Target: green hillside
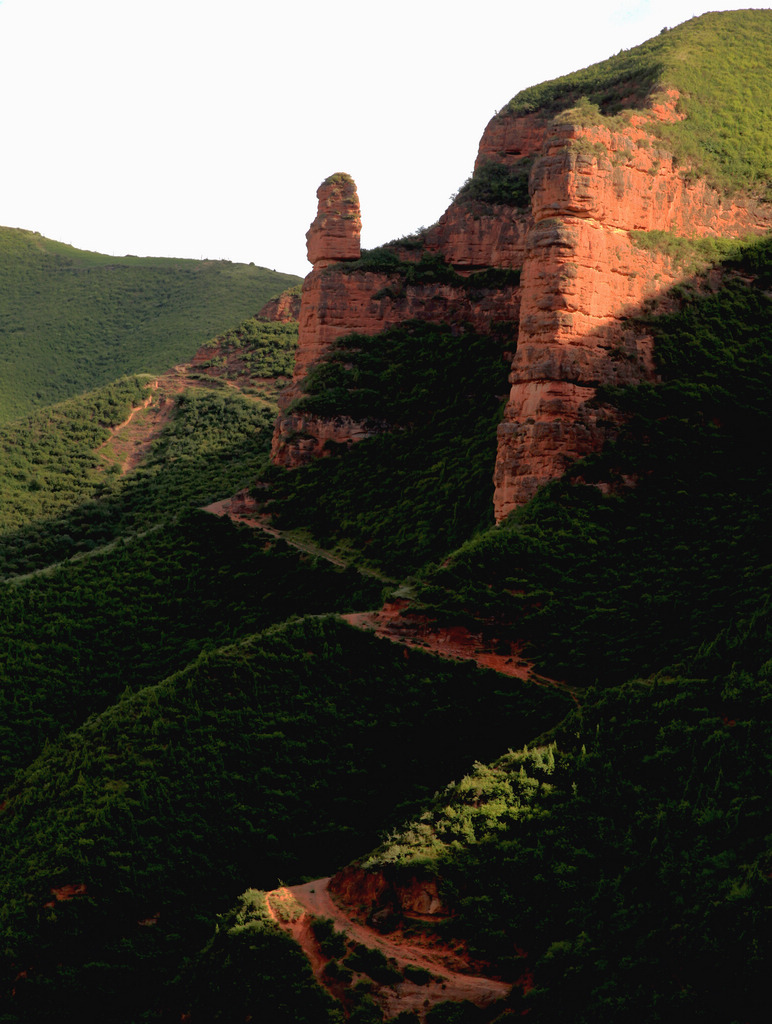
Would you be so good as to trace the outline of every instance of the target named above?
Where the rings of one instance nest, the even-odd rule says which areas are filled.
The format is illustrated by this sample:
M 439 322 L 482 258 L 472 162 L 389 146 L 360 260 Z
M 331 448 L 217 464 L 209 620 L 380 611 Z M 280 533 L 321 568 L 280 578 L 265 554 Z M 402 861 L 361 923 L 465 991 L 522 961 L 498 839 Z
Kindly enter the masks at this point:
M 580 105 L 582 118 L 623 124 L 631 110 L 645 107 L 652 98 L 661 100 L 668 89 L 678 91 L 677 111 L 686 117 L 676 123 L 655 125 L 655 129 L 683 163 L 691 163 L 699 173 L 706 175 L 723 189 L 746 189 L 769 202 L 772 176 L 772 128 L 767 117 L 759 114 L 772 108 L 772 82 L 768 73 L 772 58 L 772 10 L 745 10 L 706 14 L 661 33 L 652 40 L 585 69 L 520 91 L 499 114 L 541 111 L 553 115 Z
M 406 660 L 401 649 L 331 619 L 307 618 L 199 657 L 186 671 L 133 694 L 125 693 L 112 707 L 50 745 L 6 789 L 3 815 L 2 966 L 7 977 L 22 962 L 30 969 L 13 1002 L 13 1013 L 26 1021 L 46 1019 L 55 1007 L 78 1007 L 78 1020 L 134 1020 L 171 997 L 170 986 L 184 958 L 207 941 L 214 916 L 250 884 L 271 887 L 279 877 L 326 874 L 373 842 L 381 826 L 393 824 L 473 759 L 538 732 L 564 712 L 566 699 L 534 686 L 505 689 L 496 673 L 440 661 L 419 651 Z M 85 885 L 85 896 L 45 909 L 53 887 Z M 138 921 L 158 916 L 157 925 L 144 928 Z M 462 713 L 466 724 L 460 735 L 454 725 Z
M 37 406 L 47 405 L 113 381 L 116 377 L 137 373 L 157 373 L 191 357 L 202 343 L 257 312 L 268 299 L 298 282 L 297 277 L 249 265 L 215 261 L 107 256 L 83 251 L 27 231 L 0 227 L 0 423 L 15 419 Z
M 175 399 L 173 416 L 158 437 L 152 440 L 141 464 L 132 472 L 123 476 L 119 465 L 103 456 L 113 434 L 148 399 L 157 395 L 144 376 L 127 378 L 77 398 L 35 412 L 0 429 L 0 577 L 24 575 L 66 558 L 82 555 L 123 535 L 133 535 L 247 486 L 267 460 L 276 407 L 259 394 L 245 393 L 227 385 L 223 379 L 199 376 L 195 384 Z M 266 332 L 257 332 L 261 380 L 276 383 L 284 374 L 287 354 L 285 344 L 276 347 L 276 325 L 266 324 Z M 286 345 L 293 346 L 292 327 L 280 335 Z M 238 349 L 249 361 L 253 347 Z
M 614 395 L 630 413 L 628 427 L 612 447 L 545 491 L 501 528 L 488 529 L 409 583 L 430 613 L 528 637 L 541 666 L 580 685 L 580 711 L 565 695 L 378 640 L 318 612 L 376 607 L 382 598 L 378 583 L 194 511 L 175 516 L 174 445 L 186 438 L 190 477 L 203 468 L 215 417 L 206 404 L 186 421 L 186 406 L 218 397 L 189 396 L 145 473 L 125 481 L 119 522 L 147 523 L 145 488 L 154 480 L 156 528 L 84 560 L 5 584 L 0 644 L 5 653 L 2 748 L 4 760 L 2 910 L 5 1021 L 53 1021 L 68 1007 L 82 1020 L 235 1019 L 338 1021 L 339 1017 L 253 893 L 217 921 L 245 890 L 325 874 L 349 860 L 437 873 L 457 913 L 448 934 L 516 983 L 530 971 L 537 986 L 516 985 L 504 1011 L 550 1021 L 571 1012 L 581 1020 L 756 1020 L 770 949 L 764 907 L 769 904 L 769 576 L 772 505 L 767 476 L 771 245 L 763 240 L 723 266 L 724 286 L 713 294 L 682 290 L 679 311 L 653 319 L 663 382 Z M 357 401 L 370 367 L 353 339 L 315 379 L 312 400 Z M 398 334 L 384 339 L 406 364 L 390 366 L 398 380 L 444 337 L 415 323 L 403 348 Z M 363 464 L 345 456 L 324 483 L 331 508 L 344 507 Z M 436 509 L 409 501 L 390 510 L 389 530 L 430 531 Z M 428 419 L 452 423 L 461 380 L 450 377 Z M 403 386 L 399 421 L 410 423 L 422 402 Z M 355 995 L 361 1020 L 380 1021 L 364 990 Z M 480 349 L 481 393 L 498 388 Z M 388 529 L 365 555 L 385 562 Z M 339 524 L 339 537 L 358 543 L 354 520 Z M 739 990 L 726 992 L 719 967 L 726 962 Z M 608 497 L 587 484 L 594 478 L 612 482 Z M 405 489 L 413 464 L 395 461 Z M 383 453 L 382 437 L 359 445 Z M 215 458 L 213 484 L 228 462 Z M 396 489 L 382 474 L 383 495 Z
M 636 313 L 638 329 L 654 337 L 657 383 L 597 392 L 624 415 L 618 436 L 497 526 L 492 525 L 492 474 L 512 333 L 412 321 L 372 337 L 344 336 L 308 376 L 295 410 L 370 419 L 377 435 L 292 472 L 268 465 L 277 396 L 290 367 L 298 326 L 244 319 L 293 279 L 252 267 L 84 254 L 25 232 L 3 230 L 0 399 L 0 566 L 0 1024 L 344 1024 L 558 1024 L 766 1024 L 772 941 L 772 407 L 772 239 L 697 247 L 689 280 Z M 519 94 L 509 108 L 615 119 L 667 86 L 679 89 L 689 120 L 661 129 L 679 153 L 728 187 L 764 193 L 772 177 L 767 148 L 771 12 L 706 15 L 593 68 Z M 387 880 L 436 884 L 443 915 L 403 914 L 394 898 L 356 897 L 362 925 L 437 958 L 462 957 L 473 976 L 513 984 L 500 1002 L 444 1001 L 442 978 L 341 937 L 326 917 L 306 921 L 329 991 L 316 978 L 263 890 L 314 881 L 350 864 Z M 401 265 L 386 248 L 364 256 L 359 268 L 387 267 L 403 279 L 458 283 L 456 271 L 433 258 Z M 487 177 L 466 189 L 468 203 L 522 202 L 522 177 Z M 202 509 L 241 490 L 274 518 L 234 523 Z M 436 655 L 467 629 L 485 666 Z M 150 379 L 206 344 L 212 356 L 152 389 Z M 503 277 L 465 277 L 472 301 Z M 395 1011 L 409 973 L 419 996 Z M 641 234 L 639 245 L 690 244 Z M 394 997 L 384 1013 L 378 987 Z
M 513 982 L 532 971 L 536 988 L 515 987 L 507 1008 L 539 1020 L 612 1021 L 762 1021 L 766 1019 L 766 974 L 772 947 L 769 925 L 770 879 L 769 819 L 772 737 L 770 717 L 772 633 L 768 607 L 730 627 L 677 674 L 665 672 L 603 692 L 588 691 L 581 707 L 555 731 L 552 744 L 523 750 L 482 766 L 437 796 L 417 819 L 396 832 L 367 860 L 367 866 L 406 870 L 415 865 L 440 875 L 458 907 L 452 935 L 469 943 L 476 954 L 493 960 Z

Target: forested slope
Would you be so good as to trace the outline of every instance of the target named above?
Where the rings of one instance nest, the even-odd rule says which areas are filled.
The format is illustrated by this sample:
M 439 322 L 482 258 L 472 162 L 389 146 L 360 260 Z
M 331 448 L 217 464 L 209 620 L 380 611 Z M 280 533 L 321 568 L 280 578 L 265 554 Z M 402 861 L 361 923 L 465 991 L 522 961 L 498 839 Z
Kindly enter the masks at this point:
M 132 373 L 157 373 L 191 357 L 206 340 L 256 313 L 268 299 L 299 281 L 295 276 L 228 261 L 190 260 L 167 258 L 116 257 L 83 251 L 20 229 L 0 228 L 0 293 L 4 297 L 0 314 L 0 424 L 17 418 L 33 409 L 79 394 Z
M 630 328 L 654 339 L 652 375 L 644 384 L 597 390 L 596 403 L 620 410 L 611 441 L 494 528 L 491 499 L 496 430 L 507 389 L 506 339 L 456 324 L 405 323 L 373 336 L 341 337 L 296 391 L 297 410 L 372 422 L 376 435 L 287 472 L 267 465 L 276 396 L 289 371 L 295 328 L 244 321 L 259 305 L 252 268 L 192 267 L 81 254 L 25 233 L 11 232 L 18 281 L 6 266 L 6 330 L 25 301 L 36 309 L 38 393 L 18 374 L 19 419 L 0 428 L 0 844 L 0 1023 L 209 1021 L 382 1024 L 377 986 L 400 992 L 394 966 L 337 935 L 330 922 L 304 919 L 329 992 L 322 989 L 261 891 L 337 873 L 338 897 L 367 925 L 444 948 L 513 988 L 503 1004 L 417 1006 L 399 1024 L 493 1024 L 524 1015 L 534 1022 L 763 1024 L 767 1017 L 768 966 L 772 956 L 770 814 L 772 688 L 770 423 L 772 246 L 768 237 L 738 244 L 641 233 L 634 244 L 667 248 L 682 270 L 681 285 L 628 312 Z M 683 119 L 662 128 L 662 140 L 719 186 L 765 202 L 769 178 L 766 121 L 747 112 L 769 109 L 763 89 L 742 108 L 740 84 L 768 64 L 765 38 L 736 65 L 722 66 L 727 26 L 758 36 L 770 12 L 737 12 L 726 22 L 714 14 L 586 71 L 519 94 L 510 109 L 560 115 L 578 104 L 595 121 L 639 108 L 652 89 L 680 88 Z M 462 626 L 503 652 L 522 644 L 532 676 L 517 679 L 376 637 L 344 623 L 338 613 L 378 609 L 387 599 L 399 638 L 399 608 L 437 634 Z M 343 557 L 344 569 L 264 532 L 208 515 L 200 507 L 248 488 L 272 526 Z M 150 370 L 169 371 L 164 409 L 130 461 L 118 451 L 121 425 L 156 407 Z M 82 362 L 73 338 L 97 320 L 133 340 Z M 430 885 L 443 914 L 406 912 L 398 884 L 416 878 Z M 168 325 L 157 311 L 171 295 L 184 317 Z M 186 334 L 199 299 L 212 326 Z M 482 174 L 467 190 L 494 197 L 496 182 Z M 400 582 L 385 588 L 356 565 L 375 567 Z M 716 131 L 709 110 L 753 144 Z M 452 272 L 426 260 L 403 275 Z M 77 321 L 54 321 L 48 297 Z M 35 276 L 41 268 L 52 289 L 41 297 Z M 117 301 L 118 277 L 135 298 Z M 13 359 L 34 348 L 10 344 Z

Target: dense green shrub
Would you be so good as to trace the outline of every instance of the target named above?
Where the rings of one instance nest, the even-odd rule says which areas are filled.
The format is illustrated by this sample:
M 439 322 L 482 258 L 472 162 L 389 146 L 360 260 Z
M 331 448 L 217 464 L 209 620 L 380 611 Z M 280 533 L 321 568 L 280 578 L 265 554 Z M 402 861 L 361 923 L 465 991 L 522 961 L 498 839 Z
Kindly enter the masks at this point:
M 395 279 L 395 287 L 428 285 L 433 284 L 448 284 L 468 292 L 471 297 L 483 297 L 486 291 L 511 287 L 519 283 L 520 269 L 496 268 L 461 274 L 438 253 L 424 251 L 417 261 L 402 261 L 392 247 L 401 244 L 395 242 L 388 245 L 364 251 L 358 260 L 335 266 L 334 271 L 348 274 L 360 272 L 370 272 L 385 273 Z M 471 192 L 475 193 L 476 186 L 470 185 Z M 469 198 L 478 198 L 476 194 Z
M 489 160 L 481 164 L 459 190 L 457 197 L 458 202 L 479 202 L 491 205 L 503 205 L 517 207 L 527 207 L 530 201 L 529 190 L 529 177 L 533 160 L 524 160 L 514 167 Z
M 402 972 L 396 967 L 396 961 L 390 961 L 380 949 L 357 943 L 350 954 L 346 957 L 345 964 L 352 971 L 366 974 L 380 985 L 391 985 L 398 984 L 402 979 Z
M 237 355 L 243 366 L 242 376 L 259 377 L 292 376 L 298 333 L 297 322 L 274 322 L 252 317 L 215 339 L 221 360 L 229 355 Z
M 334 922 L 331 918 L 323 918 L 315 917 L 312 921 L 312 930 L 321 951 L 325 956 L 336 959 L 340 959 L 346 954 L 347 942 L 344 934 L 336 930 Z
M 374 337 L 352 336 L 338 340 L 331 354 L 309 374 L 298 409 L 325 416 L 345 415 L 375 423 L 383 433 L 347 449 L 344 457 L 330 457 L 290 472 L 276 473 L 272 482 L 273 506 L 282 525 L 310 527 L 325 543 L 346 542 L 387 571 L 403 573 L 447 552 L 476 530 L 491 522 L 492 477 L 496 427 L 507 386 L 502 340 L 451 327 L 413 323 L 394 328 Z

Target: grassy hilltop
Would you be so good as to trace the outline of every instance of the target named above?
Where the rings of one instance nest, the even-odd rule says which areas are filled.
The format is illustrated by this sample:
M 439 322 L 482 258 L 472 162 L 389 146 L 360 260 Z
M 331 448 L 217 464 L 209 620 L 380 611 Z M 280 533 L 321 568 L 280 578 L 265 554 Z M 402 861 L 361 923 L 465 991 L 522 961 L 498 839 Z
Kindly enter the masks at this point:
M 520 91 L 498 115 L 539 111 L 553 115 L 581 104 L 583 116 L 595 120 L 624 121 L 630 112 L 664 96 L 669 89 L 678 91 L 677 112 L 685 117 L 675 123 L 654 126 L 664 142 L 683 162 L 692 162 L 696 170 L 726 190 L 744 189 L 769 201 L 772 176 L 772 125 L 763 113 L 772 109 L 772 81 L 768 73 L 772 60 L 772 10 L 746 10 L 707 14 L 662 32 L 652 40 L 580 71 Z

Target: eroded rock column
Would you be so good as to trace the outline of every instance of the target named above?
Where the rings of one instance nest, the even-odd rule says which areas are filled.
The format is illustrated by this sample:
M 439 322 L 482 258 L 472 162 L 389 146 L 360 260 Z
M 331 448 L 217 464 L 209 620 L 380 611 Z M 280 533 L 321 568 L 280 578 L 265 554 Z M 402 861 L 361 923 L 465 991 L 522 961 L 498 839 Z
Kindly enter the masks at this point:
M 345 416 L 322 421 L 305 413 L 287 411 L 300 394 L 300 384 L 313 364 L 321 358 L 336 338 L 344 332 L 338 324 L 327 327 L 324 311 L 329 299 L 328 292 L 339 287 L 339 275 L 331 274 L 327 269 L 339 263 L 352 262 L 360 257 L 361 214 L 355 179 L 343 172 L 338 172 L 325 179 L 317 190 L 318 207 L 317 214 L 306 235 L 308 259 L 314 267 L 304 281 L 301 295 L 298 344 L 292 384 L 279 399 L 280 414 L 275 427 L 271 455 L 273 463 L 289 468 L 300 465 L 322 455 L 327 443 L 350 443 L 363 437 L 363 429 Z

